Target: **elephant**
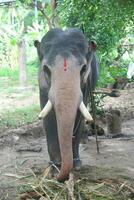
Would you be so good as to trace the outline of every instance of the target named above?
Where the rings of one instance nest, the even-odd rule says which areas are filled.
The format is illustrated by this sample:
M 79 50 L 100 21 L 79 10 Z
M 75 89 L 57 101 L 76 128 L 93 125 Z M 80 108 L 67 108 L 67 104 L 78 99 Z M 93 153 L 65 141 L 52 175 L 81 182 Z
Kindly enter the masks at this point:
M 39 89 L 41 112 L 38 117 L 43 120 L 43 128 L 45 129 L 46 135 L 48 152 L 50 159 L 50 163 L 52 163 L 60 168 L 60 172 L 57 176 L 57 181 L 65 181 L 69 176 L 70 171 L 74 168 L 80 170 L 81 164 L 79 153 L 80 136 L 83 128 L 83 124 L 84 118 L 89 122 L 93 120 L 86 106 L 87 106 L 90 93 L 95 87 L 98 77 L 98 65 L 96 57 L 96 43 L 92 41 L 88 42 L 82 31 L 76 28 L 69 28 L 65 30 L 59 28 L 55 28 L 48 31 L 39 43 L 38 39 L 34 41 L 34 45 L 37 49 L 37 52 L 40 64 L 38 75 Z

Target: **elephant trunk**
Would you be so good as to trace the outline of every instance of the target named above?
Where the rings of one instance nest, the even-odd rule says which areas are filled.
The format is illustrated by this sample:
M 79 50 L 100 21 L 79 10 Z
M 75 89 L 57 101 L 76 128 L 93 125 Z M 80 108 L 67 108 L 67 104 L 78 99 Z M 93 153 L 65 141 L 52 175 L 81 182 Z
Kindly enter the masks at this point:
M 57 123 L 58 133 L 59 141 L 61 156 L 61 160 L 62 162 L 60 172 L 57 178 L 58 181 L 63 181 L 67 179 L 70 172 L 73 167 L 73 157 L 72 144 L 72 140 L 74 124 L 77 110 L 77 104 L 75 105 L 71 105 L 72 103 L 71 101 L 70 104 L 64 105 L 60 103 L 60 104 L 55 106 L 55 108 Z
M 55 108 L 57 123 L 58 133 L 60 148 L 62 163 L 60 172 L 57 178 L 58 181 L 63 181 L 67 179 L 70 172 L 73 166 L 73 161 L 72 144 L 72 140 L 74 125 L 76 114 L 79 105 L 79 108 L 86 120 L 91 121 L 92 121 L 92 117 L 85 106 L 83 102 L 79 103 L 79 98 L 72 98 L 75 96 L 75 97 L 79 97 L 79 95 L 70 95 L 65 98 L 61 100 L 61 98 L 55 98 L 54 108 Z M 52 108 L 52 104 L 50 100 L 49 99 L 46 105 L 43 109 L 39 115 L 39 117 L 40 119 L 44 117 L 49 113 Z

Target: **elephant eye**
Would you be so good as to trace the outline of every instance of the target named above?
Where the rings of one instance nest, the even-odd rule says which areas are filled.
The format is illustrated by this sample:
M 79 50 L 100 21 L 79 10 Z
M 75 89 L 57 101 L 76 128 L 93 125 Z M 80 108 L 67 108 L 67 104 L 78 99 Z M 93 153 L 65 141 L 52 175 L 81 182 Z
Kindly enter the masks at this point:
M 51 85 L 51 72 L 48 66 L 46 65 L 44 65 L 43 68 L 44 72 L 44 76 L 46 81 L 48 85 Z
M 88 65 L 84 64 L 81 69 L 80 74 L 81 76 L 85 73 L 87 66 Z

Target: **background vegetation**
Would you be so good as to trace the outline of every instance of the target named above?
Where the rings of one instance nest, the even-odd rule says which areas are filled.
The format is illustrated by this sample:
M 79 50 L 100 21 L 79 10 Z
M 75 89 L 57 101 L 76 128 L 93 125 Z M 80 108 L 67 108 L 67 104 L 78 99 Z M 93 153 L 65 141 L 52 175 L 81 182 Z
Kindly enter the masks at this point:
M 110 0 L 82 0 L 84 1 L 78 0 L 79 1 L 71 0 L 65 0 L 61 6 L 59 2 L 59 6 L 60 10 L 59 14 L 63 25 L 67 26 L 71 26 L 82 27 L 86 36 L 91 40 L 96 40 L 98 47 L 97 53 L 99 57 L 100 66 L 101 70 L 100 83 L 102 85 L 105 83 L 111 82 L 115 76 L 126 76 L 126 68 L 128 64 L 131 59 L 132 48 L 131 44 L 134 44 L 134 6 L 133 1 L 129 0 L 128 1 L 118 0 L 117 1 L 113 0 L 109 1 Z M 116 68 L 109 69 L 111 65 L 117 67 L 116 74 L 112 73 Z M 127 51 L 127 55 L 126 60 L 122 57 Z M 130 49 L 129 44 L 131 47 Z
M 36 50 L 33 45 L 35 39 L 40 39 L 50 28 L 58 26 L 62 28 L 71 27 L 77 27 L 82 29 L 88 40 L 95 40 L 97 44 L 97 54 L 100 67 L 100 78 L 98 84 L 99 87 L 107 87 L 108 83 L 112 83 L 116 82 L 118 78 L 127 79 L 127 70 L 129 62 L 134 61 L 134 5 L 133 0 L 123 1 L 125 0 L 51 0 L 38 0 L 40 1 L 32 0 L 9 0 L 9 3 L 0 3 L 0 93 L 14 91 L 14 87 L 20 85 L 19 80 L 20 68 L 18 60 L 19 54 L 18 43 L 24 39 L 26 47 L 26 61 L 27 85 L 38 87 L 37 78 L 38 63 Z

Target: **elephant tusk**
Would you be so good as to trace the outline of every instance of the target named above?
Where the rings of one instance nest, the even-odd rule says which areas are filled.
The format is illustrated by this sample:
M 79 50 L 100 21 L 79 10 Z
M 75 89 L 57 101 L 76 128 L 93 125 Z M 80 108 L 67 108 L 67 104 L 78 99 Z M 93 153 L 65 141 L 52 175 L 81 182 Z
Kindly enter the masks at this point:
M 86 120 L 90 122 L 91 121 L 93 121 L 93 119 L 91 115 L 83 102 L 84 101 L 82 101 L 79 107 L 80 110 Z
M 50 112 L 52 108 L 52 104 L 50 100 L 49 99 L 47 103 L 41 112 L 40 113 L 38 117 L 40 118 L 38 119 L 41 119 L 47 116 L 49 112 Z

